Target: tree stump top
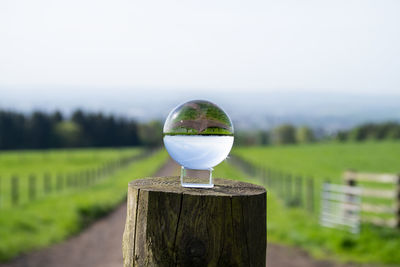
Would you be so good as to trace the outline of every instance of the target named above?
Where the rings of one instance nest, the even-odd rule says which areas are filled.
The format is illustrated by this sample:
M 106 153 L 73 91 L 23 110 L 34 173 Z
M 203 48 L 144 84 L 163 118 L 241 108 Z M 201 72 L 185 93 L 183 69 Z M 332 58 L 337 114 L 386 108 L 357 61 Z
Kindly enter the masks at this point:
M 167 193 L 173 193 L 189 195 L 214 196 L 252 196 L 257 195 L 264 194 L 266 191 L 264 187 L 248 183 L 232 180 L 217 178 L 214 179 L 214 187 L 205 189 L 197 188 L 192 188 L 182 187 L 180 181 L 180 177 L 176 176 L 171 177 L 161 177 L 147 178 L 133 181 L 128 184 L 130 188 L 138 189 L 141 191 L 155 191 Z

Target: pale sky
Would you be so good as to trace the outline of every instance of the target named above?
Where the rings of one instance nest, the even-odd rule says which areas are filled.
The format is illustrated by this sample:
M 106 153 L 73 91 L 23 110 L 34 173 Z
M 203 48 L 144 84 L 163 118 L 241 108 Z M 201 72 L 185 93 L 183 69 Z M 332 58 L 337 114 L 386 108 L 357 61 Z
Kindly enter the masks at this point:
M 0 95 L 37 88 L 41 90 L 59 90 L 67 92 L 94 91 L 100 88 L 117 91 L 151 88 L 159 90 L 186 89 L 263 90 L 293 90 L 384 93 L 400 93 L 400 0 L 348 0 L 318 1 L 278 0 L 274 1 L 258 0 L 235 1 L 231 0 L 182 0 L 178 1 L 160 0 L 66 1 L 44 0 L 1 0 L 0 5 Z

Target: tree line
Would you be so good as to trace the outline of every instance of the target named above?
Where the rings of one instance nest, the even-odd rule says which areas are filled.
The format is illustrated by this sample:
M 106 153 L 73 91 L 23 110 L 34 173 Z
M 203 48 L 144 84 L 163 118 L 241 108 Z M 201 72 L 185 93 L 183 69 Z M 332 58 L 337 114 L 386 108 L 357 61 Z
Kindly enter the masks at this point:
M 270 145 L 297 144 L 310 143 L 320 141 L 340 141 L 338 142 L 354 141 L 359 142 L 369 140 L 387 140 L 400 139 L 400 123 L 396 122 L 384 122 L 380 123 L 366 123 L 347 130 L 341 130 L 331 135 L 316 133 L 316 131 L 306 126 L 301 126 L 297 127 L 290 124 L 284 124 L 270 130 L 261 130 L 249 132 L 238 132 L 235 136 L 235 143 L 242 145 Z
M 235 143 L 241 145 L 275 145 L 292 144 L 311 143 L 317 141 L 316 133 L 310 128 L 305 126 L 296 127 L 290 124 L 284 124 L 270 130 L 246 131 L 240 131 L 237 133 L 235 133 Z
M 400 139 L 400 123 L 396 122 L 386 122 L 382 123 L 367 123 L 353 128 L 349 130 L 339 131 L 336 135 L 336 139 L 339 141 L 354 141 L 377 140 L 381 140 Z
M 17 112 L 0 110 L 0 149 L 37 149 L 83 147 L 113 147 L 136 146 L 158 146 L 162 144 L 162 123 L 158 121 L 153 121 L 146 123 L 139 123 L 135 120 L 101 113 L 87 112 L 80 110 L 75 111 L 68 118 L 58 111 L 51 113 L 36 111 L 28 115 Z M 333 135 L 322 135 L 307 126 L 301 126 L 297 127 L 290 124 L 284 124 L 270 130 L 248 131 L 240 131 L 235 133 L 235 145 L 270 145 L 293 144 L 310 143 L 322 140 L 355 141 L 395 139 L 400 139 L 400 122 L 385 122 L 383 123 L 367 123 L 348 130 L 342 130 Z
M 57 111 L 50 113 L 36 111 L 28 115 L 17 112 L 0 110 L 0 149 L 35 149 L 58 148 L 81 147 L 112 147 L 135 146 L 145 145 L 148 146 L 156 146 L 161 144 L 162 140 L 162 125 L 159 121 L 154 121 L 147 123 L 139 123 L 134 120 L 101 113 L 89 112 L 85 112 L 81 110 L 77 110 L 69 117 L 64 116 L 61 112 Z

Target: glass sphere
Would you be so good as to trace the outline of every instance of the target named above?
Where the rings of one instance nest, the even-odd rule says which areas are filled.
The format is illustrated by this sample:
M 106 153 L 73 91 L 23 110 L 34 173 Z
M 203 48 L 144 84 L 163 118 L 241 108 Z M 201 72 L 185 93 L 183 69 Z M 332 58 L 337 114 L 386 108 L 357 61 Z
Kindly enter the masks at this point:
M 163 138 L 164 144 L 168 152 L 173 159 L 187 169 L 204 170 L 209 170 L 223 161 L 228 155 L 232 147 L 234 139 L 233 135 L 234 133 L 232 122 L 226 112 L 215 104 L 204 100 L 193 100 L 180 105 L 173 109 L 168 116 L 165 122 L 163 132 Z

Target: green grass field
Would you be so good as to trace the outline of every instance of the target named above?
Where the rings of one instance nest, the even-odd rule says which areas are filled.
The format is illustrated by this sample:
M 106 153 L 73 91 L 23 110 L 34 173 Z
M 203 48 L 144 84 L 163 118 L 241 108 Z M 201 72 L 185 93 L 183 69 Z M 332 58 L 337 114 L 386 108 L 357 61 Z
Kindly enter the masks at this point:
M 60 241 L 80 231 L 91 222 L 107 213 L 124 200 L 128 182 L 136 178 L 152 175 L 167 159 L 167 152 L 161 151 L 148 158 L 139 161 L 117 171 L 109 177 L 100 180 L 92 186 L 75 190 L 68 190 L 43 196 L 31 203 L 27 201 L 14 207 L 6 206 L 0 209 L 0 261 L 7 260 L 23 252 L 41 248 Z M 357 236 L 341 230 L 322 228 L 318 222 L 318 212 L 312 215 L 300 208 L 288 208 L 273 190 L 268 195 L 267 213 L 268 219 L 268 240 L 270 241 L 304 248 L 316 257 L 347 261 L 391 264 L 400 265 L 400 231 L 367 225 L 363 225 L 361 234 Z M 321 181 L 326 178 L 341 183 L 341 173 L 349 167 L 360 171 L 397 173 L 400 168 L 400 142 L 390 142 L 353 144 L 319 144 L 273 147 L 241 147 L 233 149 L 233 153 L 259 166 L 269 167 L 291 173 L 312 176 Z M 88 150 L 53 150 L 46 152 L 39 151 L 13 152 L 0 153 L 0 174 L 4 186 L 14 174 L 25 177 L 31 173 L 41 174 L 47 172 L 54 174 L 61 172 L 78 171 L 99 166 L 109 161 L 125 156 L 139 154 L 142 150 L 130 149 L 119 150 L 109 149 L 92 149 Z M 259 179 L 250 177 L 225 161 L 215 168 L 214 176 L 242 180 L 255 183 L 261 183 Z
M 4 261 L 24 252 L 48 246 L 53 243 L 58 242 L 78 232 L 91 222 L 107 213 L 124 200 L 126 194 L 128 182 L 134 179 L 151 175 L 166 161 L 167 155 L 165 151 L 160 151 L 147 158 L 143 159 L 118 170 L 111 175 L 100 180 L 92 186 L 76 190 L 68 190 L 44 196 L 30 203 L 26 202 L 14 207 L 0 208 L 0 261 Z M 38 152 L 8 152 L 0 154 L 0 163 L 2 176 L 7 178 L 11 174 L 27 175 L 32 172 L 41 173 L 47 171 L 54 173 L 66 171 L 74 171 L 100 165 L 107 161 L 119 158 L 124 155 L 132 155 L 142 152 L 137 149 L 116 150 L 112 149 L 96 149 L 94 150 L 82 150 Z
M 344 170 L 351 168 L 359 171 L 374 172 L 379 172 L 400 173 L 400 141 L 393 141 L 391 142 L 342 143 L 334 143 L 285 146 L 257 147 L 250 147 L 236 148 L 233 153 L 238 155 L 258 165 L 277 169 L 288 172 L 312 176 L 318 179 L 325 179 L 329 178 L 333 181 L 339 181 Z
M 341 261 L 347 261 L 392 264 L 400 266 L 400 230 L 377 227 L 367 224 L 363 224 L 360 236 L 354 235 L 342 230 L 323 228 L 318 224 L 318 212 L 313 215 L 300 208 L 289 208 L 285 206 L 282 200 L 277 197 L 276 192 L 271 190 L 268 194 L 268 241 L 302 247 L 316 257 L 339 259 Z M 235 148 L 233 153 L 260 167 L 267 167 L 294 174 L 300 174 L 304 176 L 311 176 L 320 181 L 328 178 L 333 182 L 341 183 L 342 172 L 349 168 L 361 171 L 398 173 L 400 169 L 400 142 L 370 142 L 366 143 L 351 143 L 345 144 L 335 143 L 272 147 L 245 147 Z M 241 179 L 250 176 L 243 173 L 231 165 L 225 163 L 215 169 L 218 176 Z M 259 183 L 261 181 L 248 178 L 250 181 Z
M 108 163 L 125 157 L 139 155 L 144 150 L 136 148 L 134 149 L 129 148 L 125 149 L 80 149 L 58 150 L 28 151 L 9 151 L 0 153 L 0 208 L 11 207 L 11 177 L 18 177 L 19 181 L 19 202 L 23 203 L 28 202 L 28 179 L 30 175 L 34 175 L 37 179 L 36 183 L 37 197 L 41 197 L 45 195 L 44 188 L 44 176 L 49 175 L 52 180 L 51 185 L 54 189 L 55 185 L 56 176 L 63 175 L 65 180 L 66 175 L 75 175 L 88 170 L 94 170 Z

